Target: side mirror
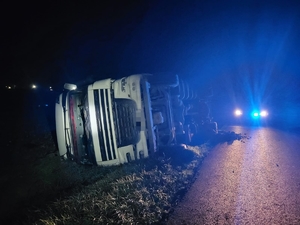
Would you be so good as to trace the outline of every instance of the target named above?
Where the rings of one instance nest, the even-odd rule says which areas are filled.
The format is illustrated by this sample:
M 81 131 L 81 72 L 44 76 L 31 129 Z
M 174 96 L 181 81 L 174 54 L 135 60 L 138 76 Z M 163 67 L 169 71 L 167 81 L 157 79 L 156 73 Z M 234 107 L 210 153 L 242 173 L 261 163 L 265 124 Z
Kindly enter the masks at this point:
M 76 90 L 77 89 L 77 85 L 68 83 L 65 83 L 64 85 L 64 89 L 72 91 L 70 90 Z

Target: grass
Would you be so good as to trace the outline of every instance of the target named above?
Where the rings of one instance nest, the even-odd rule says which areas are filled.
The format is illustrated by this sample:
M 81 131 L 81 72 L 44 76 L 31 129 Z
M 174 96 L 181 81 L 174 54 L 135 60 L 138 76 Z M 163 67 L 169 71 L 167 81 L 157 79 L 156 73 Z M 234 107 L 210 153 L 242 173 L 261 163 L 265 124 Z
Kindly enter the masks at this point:
M 52 115 L 53 112 L 36 106 L 37 100 L 31 95 L 27 94 L 23 104 L 26 110 L 22 114 L 19 110 L 19 105 L 11 104 L 8 110 L 3 113 L 7 128 L 1 137 L 3 145 L 2 154 L 4 160 L 1 165 L 0 176 L 1 199 L 0 204 L 0 221 L 4 224 L 118 224 L 160 224 L 167 220 L 168 216 L 192 183 L 196 172 L 204 156 L 208 151 L 209 145 L 185 146 L 180 146 L 162 149 L 164 157 L 158 156 L 118 166 L 110 167 L 82 166 L 70 161 L 62 161 L 58 155 L 51 131 L 45 111 Z M 232 133 L 218 136 L 217 142 L 231 141 L 240 137 Z M 17 101 L 20 95 L 17 93 L 15 97 Z
M 164 149 L 164 157 L 155 157 L 113 167 L 107 167 L 81 166 L 69 161 L 64 161 L 57 164 L 57 157 L 52 156 L 44 158 L 36 167 L 36 173 L 44 185 L 40 195 L 47 195 L 52 197 L 52 201 L 46 201 L 45 197 L 41 202 L 36 201 L 35 206 L 27 207 L 20 218 L 24 224 L 129 224 L 156 224 L 161 223 L 167 219 L 169 214 L 177 202 L 186 191 L 193 181 L 196 170 L 208 149 L 206 145 L 193 147 L 189 146 L 180 146 Z
M 1 216 L 5 215 L 5 224 L 44 224 L 48 225 L 63 224 L 160 224 L 165 222 L 175 206 L 193 182 L 198 167 L 211 146 L 207 144 L 192 146 L 182 145 L 161 149 L 162 154 L 149 158 L 122 165 L 109 167 L 85 166 L 69 161 L 62 161 L 58 155 L 50 132 L 43 132 L 33 137 L 22 135 L 15 148 L 11 166 L 6 168 L 6 172 L 2 174 L 4 179 L 2 183 L 6 185 L 6 189 L 2 190 L 3 197 Z M 242 137 L 232 132 L 228 132 L 215 137 L 213 144 L 227 141 L 231 142 Z
M 11 183 L 11 187 L 7 193 L 8 199 L 14 198 L 14 204 L 19 206 L 12 209 L 6 224 L 44 224 L 48 225 L 61 224 L 151 224 L 161 224 L 165 222 L 175 206 L 193 182 L 197 170 L 202 160 L 212 146 L 205 144 L 194 146 L 182 145 L 161 149 L 162 154 L 149 158 L 122 165 L 109 167 L 89 166 L 79 165 L 70 161 L 62 161 L 57 154 L 53 145 L 44 145 L 50 142 L 51 137 L 46 135 L 34 143 L 26 144 L 27 152 L 32 156 L 22 163 L 18 173 L 23 178 L 22 182 L 18 179 Z M 228 132 L 216 138 L 215 143 L 240 139 L 240 135 Z

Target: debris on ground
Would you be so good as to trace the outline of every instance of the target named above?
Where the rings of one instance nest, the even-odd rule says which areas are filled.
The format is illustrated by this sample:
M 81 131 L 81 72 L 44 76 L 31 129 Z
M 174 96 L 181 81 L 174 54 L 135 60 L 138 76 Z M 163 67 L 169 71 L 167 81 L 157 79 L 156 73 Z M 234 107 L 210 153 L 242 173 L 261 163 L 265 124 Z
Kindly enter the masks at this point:
M 213 136 L 210 140 L 211 143 L 214 144 L 222 143 L 227 142 L 227 144 L 231 144 L 236 140 L 240 141 L 244 143 L 245 143 L 245 139 L 249 139 L 252 138 L 245 133 L 244 134 L 238 133 L 236 133 L 232 131 L 227 131 L 219 130 L 217 134 Z

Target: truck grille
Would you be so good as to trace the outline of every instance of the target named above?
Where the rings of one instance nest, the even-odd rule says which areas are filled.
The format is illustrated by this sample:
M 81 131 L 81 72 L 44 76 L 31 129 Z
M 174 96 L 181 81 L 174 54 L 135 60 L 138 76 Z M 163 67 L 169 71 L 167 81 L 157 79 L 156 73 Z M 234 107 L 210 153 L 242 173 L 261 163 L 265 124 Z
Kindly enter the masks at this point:
M 112 106 L 111 101 L 109 101 L 110 96 L 110 92 L 109 89 L 102 89 L 93 91 L 95 108 L 97 121 L 98 136 L 99 140 L 100 150 L 102 161 L 106 161 L 116 159 L 116 151 L 113 139 L 113 127 L 114 121 L 112 115 Z
M 137 143 L 139 139 L 139 134 L 137 130 L 136 121 L 136 105 L 134 101 L 129 99 L 115 99 L 116 119 L 117 139 L 117 143 L 118 147 L 120 147 Z

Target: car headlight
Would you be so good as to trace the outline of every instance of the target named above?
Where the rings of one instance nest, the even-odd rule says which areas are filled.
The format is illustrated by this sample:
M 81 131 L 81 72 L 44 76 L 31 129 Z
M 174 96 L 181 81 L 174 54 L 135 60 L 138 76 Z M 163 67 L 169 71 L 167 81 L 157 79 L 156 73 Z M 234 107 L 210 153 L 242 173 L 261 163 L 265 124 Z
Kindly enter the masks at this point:
M 236 109 L 234 113 L 236 117 L 237 116 L 238 117 L 242 115 L 243 113 L 240 109 Z
M 260 112 L 260 116 L 263 117 L 264 117 L 268 116 L 268 112 L 265 110 L 264 110 Z

